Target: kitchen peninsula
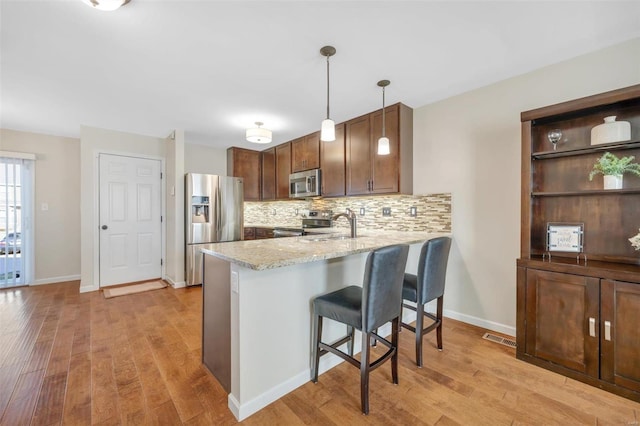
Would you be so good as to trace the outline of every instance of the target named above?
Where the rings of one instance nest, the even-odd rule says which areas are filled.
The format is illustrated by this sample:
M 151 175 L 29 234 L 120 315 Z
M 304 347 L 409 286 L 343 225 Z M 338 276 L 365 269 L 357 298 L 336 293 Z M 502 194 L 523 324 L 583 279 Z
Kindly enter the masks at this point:
M 333 234 L 212 244 L 204 250 L 203 319 L 203 362 L 229 393 L 228 407 L 240 421 L 310 380 L 311 340 L 311 301 L 316 296 L 349 285 L 361 285 L 368 252 L 377 248 L 398 243 L 411 244 L 407 270 L 415 274 L 420 247 L 426 240 L 449 234 L 421 232 L 365 231 L 362 236 L 351 238 L 345 235 Z M 327 323 L 322 333 L 328 341 L 344 335 L 344 328 L 337 324 Z M 332 355 L 323 357 L 320 364 L 321 373 L 338 364 L 342 360 Z M 406 321 L 412 321 L 416 314 L 405 309 Z M 381 328 L 381 334 L 388 334 L 391 329 L 387 330 Z M 360 351 L 357 338 L 355 352 Z

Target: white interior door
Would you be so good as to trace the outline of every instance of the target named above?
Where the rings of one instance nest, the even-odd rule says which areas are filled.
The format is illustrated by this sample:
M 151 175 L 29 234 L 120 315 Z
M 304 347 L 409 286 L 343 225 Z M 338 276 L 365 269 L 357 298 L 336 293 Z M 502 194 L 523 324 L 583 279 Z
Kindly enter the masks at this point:
M 160 278 L 162 273 L 161 258 L 161 161 L 155 160 L 115 155 L 99 154 L 100 184 L 100 287 Z

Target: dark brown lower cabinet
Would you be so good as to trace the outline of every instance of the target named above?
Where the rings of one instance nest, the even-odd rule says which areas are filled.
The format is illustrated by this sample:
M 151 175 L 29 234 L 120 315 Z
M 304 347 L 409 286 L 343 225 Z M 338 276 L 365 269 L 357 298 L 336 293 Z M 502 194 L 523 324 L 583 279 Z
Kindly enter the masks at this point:
M 618 386 L 633 390 L 640 393 L 640 284 L 629 283 L 612 280 L 602 280 L 601 287 L 601 319 L 600 326 L 602 361 L 601 366 L 601 378 Z
M 561 263 L 519 259 L 518 271 L 517 357 L 545 368 L 602 388 L 640 402 L 640 282 L 625 282 L 610 277 L 628 275 L 621 266 L 618 270 L 603 270 L 597 266 Z M 602 265 L 606 262 L 593 262 Z M 626 268 L 638 268 L 630 265 Z

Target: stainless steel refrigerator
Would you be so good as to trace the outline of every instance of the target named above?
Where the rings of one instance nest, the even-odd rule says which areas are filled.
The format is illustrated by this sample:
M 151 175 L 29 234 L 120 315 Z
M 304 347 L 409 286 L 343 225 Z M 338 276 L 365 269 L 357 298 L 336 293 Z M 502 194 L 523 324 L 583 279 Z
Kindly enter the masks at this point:
M 186 227 L 185 231 L 186 247 L 186 282 L 188 286 L 202 284 L 202 254 L 199 250 L 211 243 L 243 240 L 243 178 L 189 173 L 185 175 L 185 215 Z

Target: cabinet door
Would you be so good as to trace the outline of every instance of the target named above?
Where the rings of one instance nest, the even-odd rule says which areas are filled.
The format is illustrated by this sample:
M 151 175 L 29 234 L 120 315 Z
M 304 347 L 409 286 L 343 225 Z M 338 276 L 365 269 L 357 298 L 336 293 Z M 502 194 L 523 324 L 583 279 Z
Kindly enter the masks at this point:
M 261 177 L 260 166 L 260 152 L 236 147 L 232 147 L 227 150 L 227 174 L 236 177 L 242 177 L 244 182 L 244 201 L 259 201 L 261 193 L 260 188 L 260 181 Z
M 390 148 L 390 154 L 386 155 L 377 155 L 377 144 L 378 140 L 382 135 L 382 111 L 372 114 L 372 169 L 371 176 L 373 193 L 397 193 L 399 190 L 399 142 L 399 106 L 395 105 L 390 107 L 385 108 L 385 135 L 389 138 Z
M 291 142 L 292 158 L 292 172 L 296 172 L 319 168 L 319 159 L 320 135 L 319 131 L 301 138 L 297 139 Z
M 568 274 L 528 269 L 527 274 L 526 301 L 526 353 L 535 357 L 549 361 L 575 371 L 597 378 L 599 370 L 599 279 Z
M 322 142 L 320 146 L 320 166 L 322 174 L 322 196 L 345 196 L 345 127 L 343 123 L 336 126 L 336 140 L 332 142 Z
M 370 116 L 368 115 L 347 122 L 345 130 L 346 146 L 346 189 L 347 195 L 356 195 L 369 194 L 371 186 L 371 133 Z
M 289 199 L 289 176 L 291 173 L 291 143 L 285 143 L 275 147 L 276 163 L 276 199 Z
M 275 200 L 275 172 L 276 174 L 275 165 L 275 148 L 271 148 L 261 152 L 261 200 Z
M 244 240 L 254 240 L 255 238 L 255 233 L 256 229 L 253 227 L 244 227 L 244 233 L 243 231 L 244 236 Z
M 625 388 L 640 392 L 640 284 L 635 284 L 609 280 L 603 280 L 601 291 L 601 322 L 600 326 L 601 344 L 601 379 L 608 381 Z

